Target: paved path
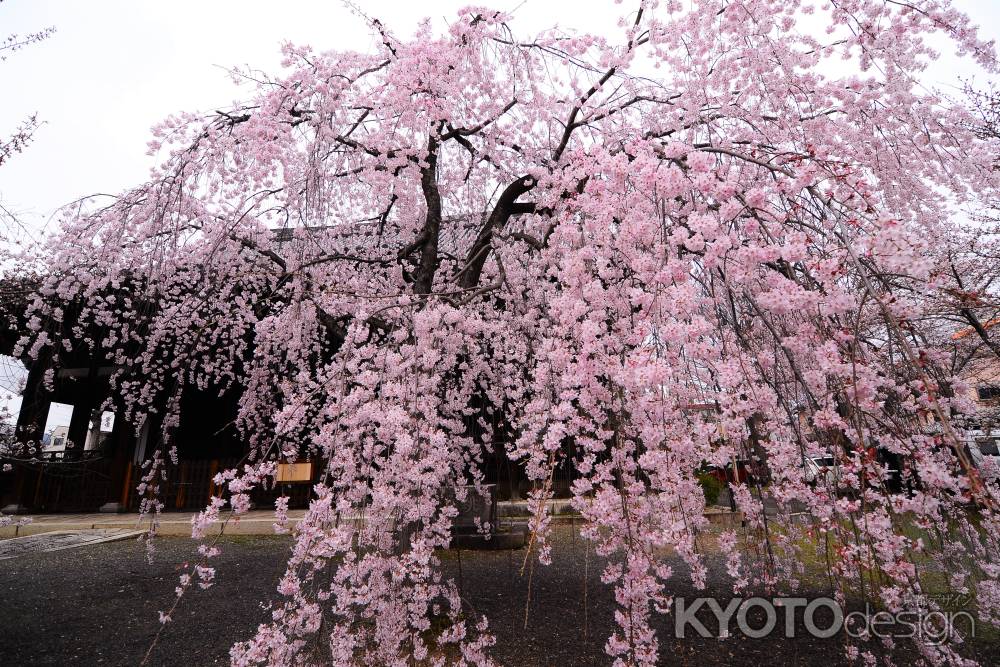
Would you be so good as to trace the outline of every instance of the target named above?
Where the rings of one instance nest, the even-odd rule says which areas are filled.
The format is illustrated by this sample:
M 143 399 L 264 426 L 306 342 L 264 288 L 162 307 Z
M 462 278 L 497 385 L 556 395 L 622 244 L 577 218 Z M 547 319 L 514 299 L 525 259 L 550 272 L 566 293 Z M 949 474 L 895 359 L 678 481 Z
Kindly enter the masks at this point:
M 80 547 L 106 542 L 116 541 L 138 536 L 144 532 L 140 530 L 114 529 L 88 529 L 84 530 L 75 530 L 55 531 L 4 540 L 0 541 L 0 560 L 4 560 L 32 554 L 55 551 Z
M 31 522 L 21 525 L 0 526 L 0 539 L 23 536 L 55 531 L 91 529 L 148 530 L 148 521 L 140 522 L 138 514 L 79 513 L 75 514 L 49 514 L 27 515 Z M 251 511 L 229 522 L 225 532 L 230 535 L 273 535 L 274 511 L 261 509 Z M 190 537 L 193 511 L 175 511 L 160 515 L 158 533 L 162 535 Z M 517 520 L 527 515 L 526 502 L 498 502 L 498 514 L 501 520 Z M 569 513 L 568 501 L 552 501 L 551 511 L 556 522 L 564 521 L 579 522 L 579 515 Z M 712 522 L 739 522 L 741 515 L 734 515 L 724 508 L 711 508 L 705 513 Z M 305 510 L 288 510 L 289 526 L 295 526 L 304 515 Z
M 0 527 L 0 538 L 34 535 L 56 531 L 79 530 L 148 530 L 148 520 L 141 522 L 138 514 L 79 513 L 81 514 L 48 514 L 30 515 L 30 522 L 19 526 L 15 525 Z M 226 530 L 227 534 L 273 534 L 274 512 L 267 510 L 255 510 L 241 516 L 238 520 L 231 521 Z M 195 512 L 171 512 L 162 514 L 159 520 L 159 534 L 191 537 L 191 519 Z M 289 510 L 289 524 L 297 524 L 304 514 L 305 510 Z

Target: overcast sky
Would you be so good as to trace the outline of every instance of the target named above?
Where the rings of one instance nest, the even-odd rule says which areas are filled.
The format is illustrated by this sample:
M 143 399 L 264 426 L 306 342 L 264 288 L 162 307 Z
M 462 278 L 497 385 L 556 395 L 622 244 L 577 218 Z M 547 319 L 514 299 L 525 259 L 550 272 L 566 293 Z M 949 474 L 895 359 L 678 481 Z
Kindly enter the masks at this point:
M 45 123 L 28 149 L 0 169 L 0 200 L 33 226 L 42 225 L 54 208 L 95 191 L 114 193 L 145 180 L 152 162 L 145 152 L 151 126 L 175 110 L 207 111 L 228 106 L 242 95 L 223 68 L 245 64 L 276 72 L 280 58 L 279 46 L 283 39 L 321 49 L 369 49 L 372 41 L 363 22 L 336 0 L 284 0 L 280 3 L 251 0 L 89 0 L 7 0 L 0 5 L 0 35 L 31 32 L 53 24 L 58 31 L 47 41 L 17 52 L 0 65 L 0 136 L 6 136 L 26 115 L 36 112 Z M 625 6 L 599 0 L 477 0 L 505 10 L 516 9 L 514 26 L 520 35 L 556 25 L 582 31 L 607 33 Z M 379 17 L 401 36 L 411 34 L 419 20 L 427 15 L 442 24 L 470 0 L 434 0 L 430 1 L 358 0 L 368 13 Z M 1000 36 L 1000 0 L 957 0 L 992 37 Z M 947 85 L 960 73 L 973 74 L 969 67 L 949 57 L 936 68 L 934 79 Z
M 34 223 L 60 205 L 93 192 L 115 192 L 144 181 L 152 161 L 145 153 L 150 127 L 174 110 L 208 111 L 228 106 L 241 95 L 223 68 L 248 64 L 261 70 L 278 71 L 282 41 L 311 45 L 318 50 L 371 48 L 372 43 L 364 22 L 339 1 L 299 0 L 281 2 L 178 0 L 167 2 L 139 0 L 8 0 L 0 5 L 0 34 L 25 33 L 53 24 L 57 31 L 49 40 L 18 52 L 0 66 L 3 103 L 0 107 L 0 137 L 34 111 L 45 121 L 30 149 L 0 169 L 0 201 Z M 501 0 L 494 5 L 505 11 L 521 5 L 516 14 L 526 33 L 557 24 L 593 31 L 604 29 L 622 7 L 600 2 L 606 12 L 581 12 L 579 2 Z M 399 35 L 410 35 L 422 18 L 452 19 L 469 0 L 439 0 L 432 2 L 362 2 L 366 12 L 380 17 Z

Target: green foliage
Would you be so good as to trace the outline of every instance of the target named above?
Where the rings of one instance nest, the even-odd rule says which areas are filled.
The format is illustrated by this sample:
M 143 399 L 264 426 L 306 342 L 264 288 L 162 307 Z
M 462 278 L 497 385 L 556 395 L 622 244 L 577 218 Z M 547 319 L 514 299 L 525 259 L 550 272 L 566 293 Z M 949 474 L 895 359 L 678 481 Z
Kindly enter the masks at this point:
M 715 476 L 707 472 L 702 472 L 697 475 L 698 481 L 705 495 L 707 505 L 716 505 L 720 494 L 724 484 Z

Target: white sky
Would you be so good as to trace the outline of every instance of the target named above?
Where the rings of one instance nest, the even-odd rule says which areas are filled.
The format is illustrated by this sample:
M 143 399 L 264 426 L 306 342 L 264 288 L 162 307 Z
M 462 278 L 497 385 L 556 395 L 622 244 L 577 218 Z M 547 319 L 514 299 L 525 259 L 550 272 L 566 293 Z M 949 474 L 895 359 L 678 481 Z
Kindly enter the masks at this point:
M 82 196 L 98 192 L 114 193 L 144 181 L 152 162 L 145 152 L 151 126 L 173 111 L 207 111 L 228 106 L 242 95 L 222 68 L 248 64 L 261 70 L 278 71 L 280 42 L 287 40 L 319 49 L 367 49 L 372 43 L 365 24 L 337 0 L 172 0 L 168 2 L 143 0 L 8 0 L 0 5 L 0 35 L 32 32 L 53 24 L 58 31 L 47 41 L 17 52 L 0 65 L 0 136 L 5 136 L 26 116 L 36 111 L 45 123 L 28 149 L 0 168 L 0 201 L 33 227 L 42 225 L 55 208 Z M 516 7 L 514 29 L 523 36 L 554 25 L 582 31 L 608 33 L 615 30 L 616 17 L 629 6 L 594 0 L 478 0 L 508 10 Z M 425 15 L 442 24 L 471 0 L 398 1 L 394 0 L 357 0 L 367 13 L 379 17 L 398 35 L 410 35 Z M 1000 0 L 958 0 L 958 5 L 973 15 L 989 37 L 1000 37 Z M 955 84 L 956 74 L 974 74 L 971 68 L 946 54 L 932 78 L 938 83 Z
M 27 376 L 27 372 L 24 366 L 19 360 L 0 354 L 0 422 L 15 423 L 19 412 L 22 401 L 20 394 Z
M 0 35 L 31 32 L 52 24 L 58 31 L 46 41 L 21 50 L 0 65 L 0 136 L 6 136 L 24 117 L 36 111 L 45 122 L 30 148 L 0 169 L 0 201 L 35 225 L 60 205 L 93 192 L 114 193 L 145 180 L 152 162 L 145 152 L 151 126 L 174 111 L 207 111 L 227 107 L 242 96 L 222 68 L 247 65 L 274 73 L 279 70 L 281 42 L 286 40 L 324 50 L 344 49 L 367 50 L 372 44 L 365 23 L 336 0 L 233 1 L 175 0 L 168 2 L 109 0 L 9 0 L 0 4 Z M 558 24 L 593 31 L 602 30 L 621 7 L 606 2 L 608 12 L 579 12 L 580 2 L 528 0 L 516 13 L 525 34 Z M 366 13 L 380 17 L 398 35 L 410 35 L 422 18 L 429 16 L 438 21 L 451 20 L 470 0 L 437 0 L 433 2 L 361 1 Z M 503 10 L 515 7 L 521 0 L 500 0 L 494 4 Z

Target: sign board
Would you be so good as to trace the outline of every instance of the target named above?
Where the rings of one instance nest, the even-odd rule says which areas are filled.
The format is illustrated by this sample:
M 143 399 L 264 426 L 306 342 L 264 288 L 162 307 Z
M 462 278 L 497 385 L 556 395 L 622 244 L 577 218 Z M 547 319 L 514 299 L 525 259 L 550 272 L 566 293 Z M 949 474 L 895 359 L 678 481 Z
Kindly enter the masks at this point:
M 312 479 L 312 462 L 304 462 L 300 463 L 279 463 L 276 476 L 276 482 L 281 483 L 310 482 Z

